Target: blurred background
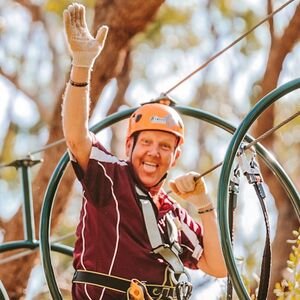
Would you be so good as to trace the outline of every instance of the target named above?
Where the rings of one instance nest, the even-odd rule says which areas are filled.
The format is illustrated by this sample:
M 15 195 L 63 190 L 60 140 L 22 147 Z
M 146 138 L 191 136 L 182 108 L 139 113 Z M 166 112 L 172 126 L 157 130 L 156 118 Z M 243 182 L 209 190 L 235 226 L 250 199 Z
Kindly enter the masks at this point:
M 256 0 L 233 1 L 229 0 L 165 0 L 130 0 L 122 1 L 89 0 L 81 1 L 87 8 L 87 21 L 93 34 L 103 23 L 111 27 L 106 45 L 94 67 L 91 85 L 91 112 L 90 125 L 94 125 L 110 114 L 155 98 L 168 90 L 212 56 L 256 24 L 286 1 Z M 0 227 L 0 243 L 23 239 L 22 203 L 23 198 L 20 173 L 14 168 L 5 165 L 30 153 L 34 159 L 42 158 L 43 162 L 31 168 L 32 186 L 36 231 L 38 235 L 39 218 L 44 194 L 48 183 L 58 161 L 66 150 L 66 144 L 62 142 L 46 149 L 44 147 L 62 139 L 61 118 L 61 106 L 63 93 L 70 69 L 71 63 L 63 33 L 62 12 L 72 2 L 64 0 L 0 0 Z M 169 95 L 179 104 L 190 106 L 216 115 L 237 126 L 257 101 L 273 89 L 299 76 L 300 52 L 300 4 L 294 1 L 194 76 L 174 89 Z M 258 284 L 265 234 L 263 218 L 258 201 L 252 189 L 242 177 L 235 222 L 234 252 L 241 272 L 250 293 L 254 294 Z M 268 299 L 277 299 L 273 291 L 276 282 L 292 281 L 299 272 L 287 272 L 286 267 L 292 247 L 286 241 L 295 239 L 291 231 L 299 229 L 299 222 L 286 194 L 273 174 L 261 163 L 267 194 L 267 204 L 270 217 L 273 256 L 272 273 Z M 205 122 L 185 116 L 186 140 L 180 162 L 168 177 L 171 178 L 190 170 L 202 173 L 223 159 L 231 137 L 229 133 Z M 11 299 L 51 299 L 37 251 L 32 251 L 29 255 L 7 262 L 5 258 L 20 251 L 10 251 L 0 254 L 0 278 Z M 75 230 L 81 205 L 81 190 L 69 166 L 58 189 L 53 212 L 51 237 L 55 238 L 67 235 L 64 243 L 73 247 Z M 296 118 L 267 138 L 262 143 L 278 160 L 299 190 L 300 119 Z M 262 114 L 249 131 L 256 138 L 300 109 L 299 91 L 295 90 L 278 101 Z M 198 271 L 193 271 L 194 293 L 192 299 L 225 299 L 227 281 L 214 279 Z M 65 299 L 70 299 L 71 280 L 73 272 L 72 258 L 53 252 L 52 259 L 58 282 Z M 126 121 L 122 121 L 99 133 L 105 146 L 124 159 L 124 140 Z M 216 200 L 220 168 L 205 176 L 212 198 Z M 186 207 L 194 217 L 198 218 L 191 207 Z

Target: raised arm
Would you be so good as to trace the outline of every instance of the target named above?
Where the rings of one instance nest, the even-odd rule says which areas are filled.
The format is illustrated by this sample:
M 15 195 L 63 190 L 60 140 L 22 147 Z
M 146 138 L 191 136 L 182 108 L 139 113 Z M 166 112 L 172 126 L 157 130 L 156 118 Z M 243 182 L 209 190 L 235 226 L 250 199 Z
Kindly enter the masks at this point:
M 212 203 L 208 194 L 206 186 L 203 177 L 195 181 L 199 174 L 194 172 L 190 172 L 169 182 L 172 191 L 185 200 L 192 204 L 197 209 L 200 214 L 203 227 L 203 253 L 198 262 L 198 267 L 207 274 L 217 277 L 225 277 L 227 273 L 226 267 L 222 252 L 219 235 L 217 217 Z
M 74 3 L 67 8 L 64 12 L 64 20 L 65 34 L 72 60 L 72 68 L 70 74 L 70 79 L 67 84 L 63 99 L 62 114 L 63 132 L 66 139 L 67 145 L 83 170 L 86 171 L 92 144 L 88 128 L 89 110 L 89 103 L 90 99 L 89 86 L 90 77 L 93 65 L 96 58 L 100 53 L 104 45 L 108 30 L 108 26 L 102 26 L 98 31 L 95 38 L 89 33 L 85 18 L 85 7 L 80 4 Z

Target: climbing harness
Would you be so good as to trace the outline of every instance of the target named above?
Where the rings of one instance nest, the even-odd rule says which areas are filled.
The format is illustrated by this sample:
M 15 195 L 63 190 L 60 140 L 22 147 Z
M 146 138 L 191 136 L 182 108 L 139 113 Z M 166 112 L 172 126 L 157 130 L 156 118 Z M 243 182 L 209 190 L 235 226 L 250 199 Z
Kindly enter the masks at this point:
M 135 290 L 139 291 L 139 296 L 144 295 L 143 300 L 154 299 L 176 299 L 176 292 L 175 287 L 168 285 L 148 284 L 140 281 L 136 279 L 131 279 L 131 280 L 124 278 L 106 274 L 92 271 L 82 270 L 76 270 L 73 277 L 73 283 L 85 283 L 90 284 L 96 286 L 102 287 L 122 293 L 127 294 L 127 297 L 131 296 L 130 300 L 131 299 Z M 143 292 L 142 294 L 140 288 L 141 288 Z
M 190 276 L 185 269 L 179 256 L 182 252 L 182 248 L 178 242 L 178 230 L 174 221 L 174 217 L 170 211 L 166 215 L 167 228 L 169 239 L 169 243 L 164 242 L 158 228 L 157 221 L 153 206 L 153 201 L 150 195 L 142 190 L 137 186 L 135 186 L 137 196 L 141 205 L 143 215 L 148 236 L 152 249 L 153 253 L 160 255 L 168 265 L 168 269 L 172 279 L 172 283 L 176 285 L 176 299 L 181 300 L 187 300 L 191 296 L 192 290 L 192 286 Z
M 86 283 L 122 292 L 127 294 L 127 298 L 131 300 L 149 300 L 153 299 L 172 300 L 187 300 L 190 298 L 192 291 L 191 279 L 182 262 L 179 256 L 182 252 L 182 248 L 178 241 L 178 229 L 174 221 L 174 216 L 172 212 L 166 213 L 166 225 L 169 241 L 164 243 L 158 227 L 157 220 L 153 206 L 155 205 L 150 195 L 135 185 L 136 194 L 140 204 L 145 223 L 147 233 L 153 253 L 162 257 L 168 266 L 167 271 L 169 275 L 170 285 L 157 285 L 140 282 L 138 279 L 126 279 L 106 274 L 85 270 L 76 270 L 73 279 L 73 283 Z

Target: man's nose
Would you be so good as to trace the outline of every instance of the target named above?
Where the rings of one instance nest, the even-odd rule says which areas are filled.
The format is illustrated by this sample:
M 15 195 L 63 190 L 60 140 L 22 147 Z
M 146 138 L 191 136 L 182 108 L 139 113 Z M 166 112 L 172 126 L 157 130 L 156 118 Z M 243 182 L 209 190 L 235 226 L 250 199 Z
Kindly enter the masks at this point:
M 149 149 L 147 154 L 150 156 L 156 157 L 160 155 L 159 149 L 158 145 L 152 145 L 150 149 Z

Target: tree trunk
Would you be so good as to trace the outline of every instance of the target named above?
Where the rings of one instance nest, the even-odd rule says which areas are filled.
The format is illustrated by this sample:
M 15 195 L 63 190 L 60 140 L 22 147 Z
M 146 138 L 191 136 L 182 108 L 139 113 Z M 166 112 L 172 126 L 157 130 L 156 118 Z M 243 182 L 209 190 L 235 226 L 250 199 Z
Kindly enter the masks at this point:
M 282 272 L 286 265 L 290 250 L 286 243 L 287 239 L 292 238 L 292 230 L 297 229 L 299 225 L 299 222 L 287 195 L 281 186 L 279 182 L 265 165 L 261 163 L 261 169 L 265 180 L 269 187 L 271 192 L 274 197 L 278 211 L 278 220 L 276 234 L 272 246 L 273 255 L 272 262 L 270 287 L 267 299 L 275 299 L 273 292 L 274 286 L 276 282 L 280 282 L 282 278 Z M 283 66 L 283 63 L 287 55 L 293 48 L 300 36 L 299 28 L 300 24 L 300 5 L 298 5 L 294 14 L 283 35 L 277 39 L 273 36 L 268 60 L 266 70 L 261 83 L 262 90 L 259 99 L 277 87 L 278 80 Z M 254 136 L 259 136 L 274 126 L 275 107 L 272 104 L 258 119 L 254 131 Z M 274 147 L 274 136 L 272 135 L 263 140 L 263 145 L 276 154 Z
M 106 45 L 95 65 L 91 80 L 91 112 L 92 112 L 104 87 L 110 79 L 117 76 L 123 70 L 124 58 L 123 52 L 126 52 L 130 41 L 133 36 L 144 29 L 148 22 L 152 20 L 157 10 L 163 2 L 163 0 L 147 0 L 149 1 L 138 0 L 126 1 L 126 6 L 124 1 L 118 0 L 114 1 L 104 0 L 97 0 L 95 10 L 95 16 L 93 29 L 94 33 L 100 25 L 107 24 L 110 28 Z M 0 277 L 9 294 L 11 300 L 15 299 L 19 299 L 23 296 L 31 270 L 38 255 L 34 254 L 24 258 L 18 259 L 12 263 L 1 266 L 0 273 Z M 33 190 L 35 225 L 39 229 L 39 220 L 43 197 L 48 183 L 52 173 L 61 156 L 67 150 L 64 143 L 46 150 L 44 154 L 44 161 L 41 166 L 37 175 L 33 182 Z M 55 227 L 66 206 L 71 191 L 70 187 L 75 179 L 72 171 L 68 170 L 64 176 L 59 188 L 56 198 L 52 220 L 52 227 Z M 63 90 L 56 102 L 56 103 L 49 130 L 49 137 L 48 144 L 62 138 L 61 117 L 61 102 Z M 20 211 L 13 219 L 3 225 L 5 232 L 5 241 L 10 241 L 23 239 L 22 228 L 22 216 Z

